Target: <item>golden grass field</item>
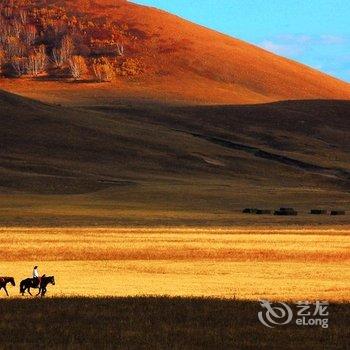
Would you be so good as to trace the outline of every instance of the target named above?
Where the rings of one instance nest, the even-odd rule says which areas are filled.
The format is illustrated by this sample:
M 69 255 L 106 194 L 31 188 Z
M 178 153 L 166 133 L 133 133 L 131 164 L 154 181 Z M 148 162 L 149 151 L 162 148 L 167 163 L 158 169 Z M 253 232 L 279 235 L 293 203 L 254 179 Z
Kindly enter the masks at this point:
M 325 299 L 331 301 L 350 300 L 349 282 L 350 276 L 350 249 L 349 229 L 246 229 L 227 229 L 213 228 L 209 229 L 163 228 L 145 229 L 133 228 L 0 228 L 0 275 L 14 276 L 18 284 L 15 288 L 9 287 L 10 296 L 18 296 L 18 285 L 21 279 L 30 277 L 33 265 L 38 263 L 40 272 L 55 276 L 57 285 L 48 287 L 48 296 L 132 296 L 145 295 L 200 296 L 244 299 L 307 300 Z

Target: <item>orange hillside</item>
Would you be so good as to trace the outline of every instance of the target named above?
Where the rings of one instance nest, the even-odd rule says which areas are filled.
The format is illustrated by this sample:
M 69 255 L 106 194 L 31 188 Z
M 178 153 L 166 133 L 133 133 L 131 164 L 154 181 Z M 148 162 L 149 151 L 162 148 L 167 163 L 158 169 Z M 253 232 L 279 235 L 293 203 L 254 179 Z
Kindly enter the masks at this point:
M 298 99 L 350 99 L 350 85 L 303 65 L 268 52 L 262 49 L 187 21 L 160 10 L 138 5 L 125 1 L 112 1 L 100 0 L 92 2 L 87 0 L 75 1 L 51 0 L 42 3 L 49 4 L 50 9 L 62 6 L 70 19 L 81 21 L 85 18 L 87 24 L 79 35 L 79 42 L 87 42 L 86 47 L 90 48 L 92 42 L 107 43 L 118 39 L 123 46 L 124 53 L 117 63 L 117 73 L 112 82 L 99 83 L 88 81 L 78 84 L 73 84 L 67 79 L 45 79 L 22 77 L 23 83 L 18 85 L 17 79 L 1 79 L 0 84 L 2 88 L 29 96 L 49 100 L 70 100 L 81 101 L 92 96 L 109 98 L 118 97 L 146 97 L 150 99 L 207 103 L 257 103 L 277 100 Z M 108 31 L 108 25 L 115 24 L 120 30 L 117 35 Z M 99 28 L 97 36 L 85 29 L 89 24 L 91 28 Z M 87 52 L 84 47 L 83 54 L 89 56 L 92 51 Z M 47 52 L 51 54 L 52 45 L 48 45 Z M 77 93 L 71 95 L 72 90 Z

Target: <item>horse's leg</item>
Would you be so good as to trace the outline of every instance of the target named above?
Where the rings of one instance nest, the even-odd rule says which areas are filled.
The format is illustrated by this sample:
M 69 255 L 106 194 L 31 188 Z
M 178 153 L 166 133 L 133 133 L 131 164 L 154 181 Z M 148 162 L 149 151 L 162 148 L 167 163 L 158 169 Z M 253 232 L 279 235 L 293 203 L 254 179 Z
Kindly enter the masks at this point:
M 30 287 L 27 288 L 28 293 L 32 296 L 32 294 L 30 290 Z
M 46 291 L 46 288 L 43 288 L 42 293 L 42 295 L 40 296 L 44 297 L 46 293 L 47 289 Z
M 39 292 L 35 295 L 38 296 L 40 295 L 42 291 L 41 287 L 39 287 Z
M 9 296 L 6 286 L 4 286 L 4 290 L 5 290 L 7 296 Z

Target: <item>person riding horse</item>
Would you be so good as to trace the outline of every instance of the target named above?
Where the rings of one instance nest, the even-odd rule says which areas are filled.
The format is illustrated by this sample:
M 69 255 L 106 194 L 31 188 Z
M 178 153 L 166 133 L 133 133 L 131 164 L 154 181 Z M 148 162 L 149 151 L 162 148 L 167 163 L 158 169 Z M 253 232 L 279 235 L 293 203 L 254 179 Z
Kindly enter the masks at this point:
M 55 285 L 55 281 L 54 276 L 48 276 L 48 278 L 45 274 L 41 276 L 40 277 L 38 270 L 38 266 L 34 266 L 33 271 L 33 276 L 32 278 L 28 278 L 20 282 L 20 292 L 23 296 L 26 291 L 31 295 L 32 295 L 30 289 L 32 288 L 39 289 L 39 291 L 37 295 L 41 294 L 42 298 L 46 293 L 47 289 L 46 288 L 48 284 L 50 284 Z
M 41 278 L 38 271 L 38 266 L 34 266 L 33 271 L 33 281 L 34 283 L 32 284 L 39 286 L 41 281 Z

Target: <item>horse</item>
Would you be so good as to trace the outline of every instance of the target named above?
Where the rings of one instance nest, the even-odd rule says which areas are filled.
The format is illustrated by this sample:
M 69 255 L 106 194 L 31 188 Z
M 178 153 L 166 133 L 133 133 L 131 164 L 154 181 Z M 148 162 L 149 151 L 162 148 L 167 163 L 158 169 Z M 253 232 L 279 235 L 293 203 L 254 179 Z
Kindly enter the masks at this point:
M 3 289 L 5 290 L 7 296 L 9 296 L 7 289 L 7 287 L 6 287 L 9 282 L 12 286 L 15 286 L 15 281 L 13 277 L 0 277 L 0 290 Z
M 55 280 L 54 276 L 45 276 L 45 275 L 41 277 L 41 279 L 40 284 L 38 279 L 34 278 L 28 278 L 26 279 L 21 281 L 20 286 L 20 293 L 23 296 L 26 291 L 32 296 L 30 289 L 30 288 L 39 289 L 39 292 L 35 295 L 38 296 L 41 294 L 41 298 L 42 296 L 43 298 L 47 291 L 47 285 L 50 284 L 55 285 Z

